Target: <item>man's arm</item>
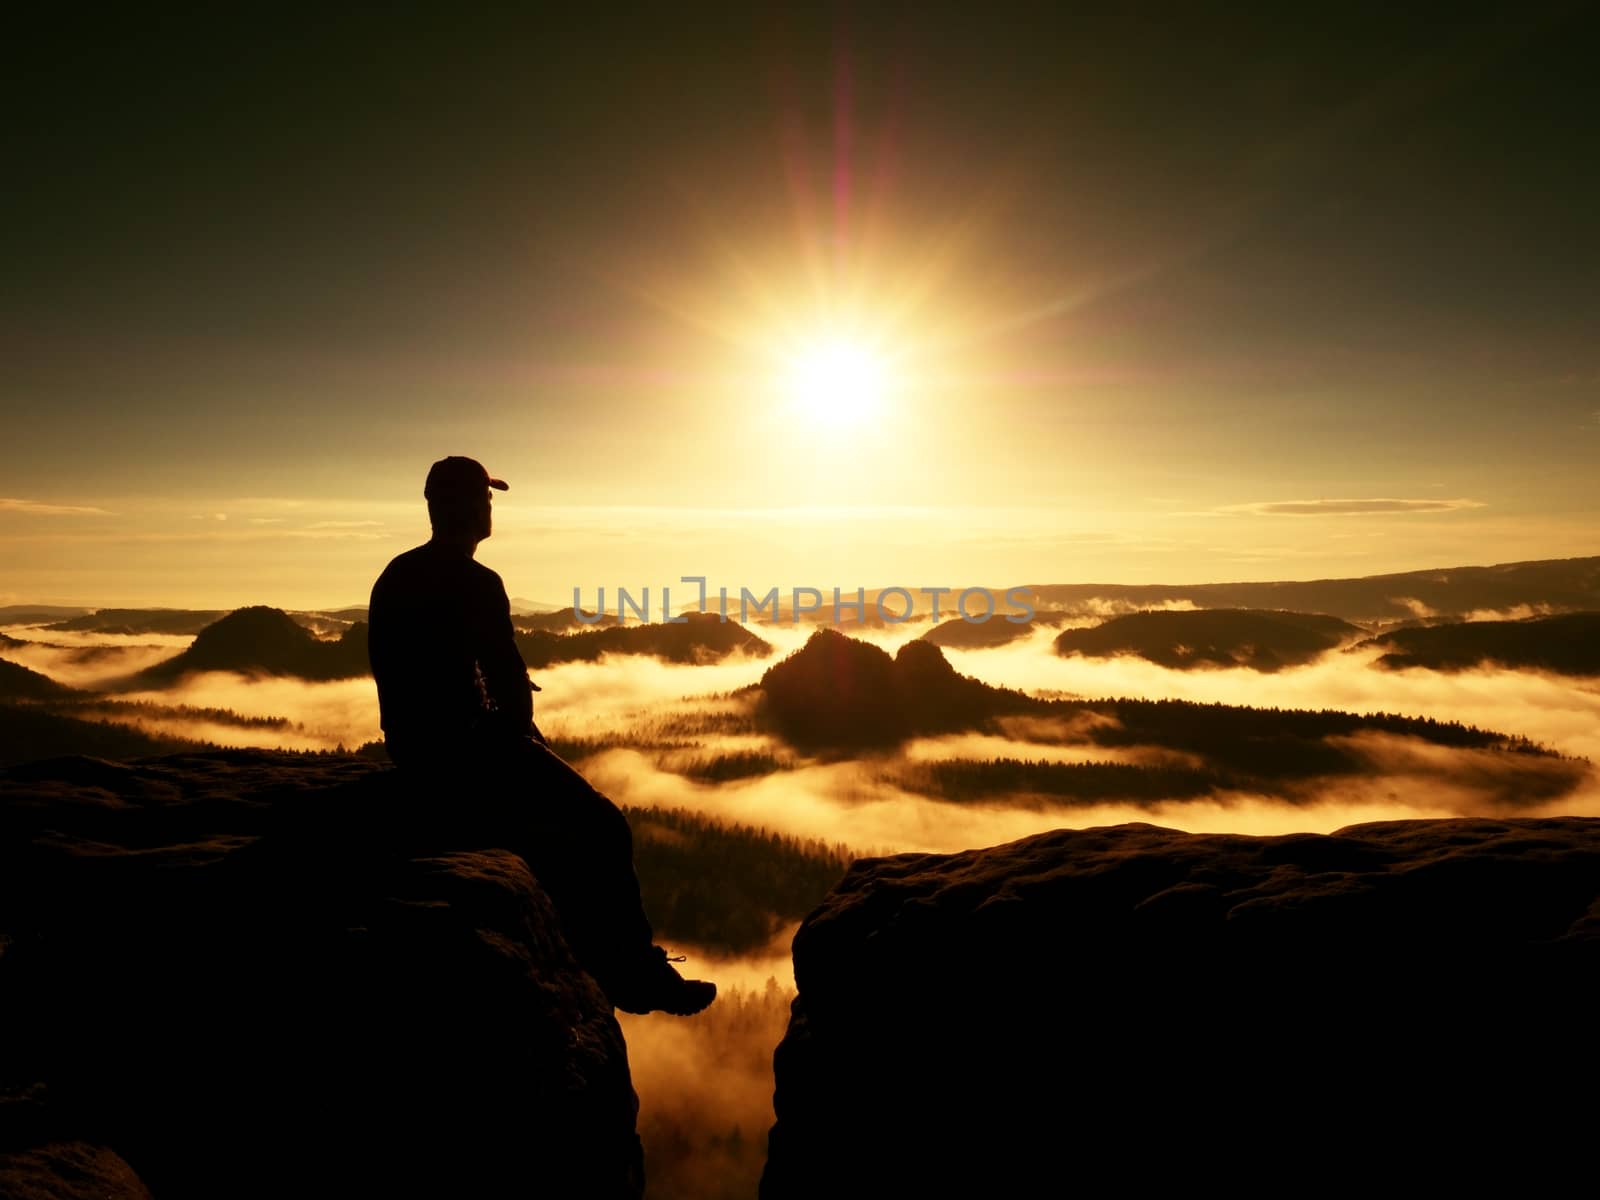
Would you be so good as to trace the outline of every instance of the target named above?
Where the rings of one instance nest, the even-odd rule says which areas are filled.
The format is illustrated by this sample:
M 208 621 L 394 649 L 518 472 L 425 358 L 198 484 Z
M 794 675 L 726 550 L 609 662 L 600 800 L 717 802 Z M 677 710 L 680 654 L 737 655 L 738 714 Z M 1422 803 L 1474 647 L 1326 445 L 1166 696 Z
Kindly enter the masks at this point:
M 510 615 L 509 600 L 499 576 L 491 571 L 487 574 L 493 585 L 485 589 L 478 658 L 488 695 L 506 728 L 520 735 L 532 731 L 532 695 L 526 665 L 515 642 L 515 634 Z

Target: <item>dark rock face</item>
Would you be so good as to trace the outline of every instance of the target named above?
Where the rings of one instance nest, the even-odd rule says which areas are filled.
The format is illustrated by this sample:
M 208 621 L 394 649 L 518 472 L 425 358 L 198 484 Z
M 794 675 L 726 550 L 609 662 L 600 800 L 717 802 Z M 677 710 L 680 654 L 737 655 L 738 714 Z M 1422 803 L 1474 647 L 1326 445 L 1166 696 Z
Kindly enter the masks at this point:
M 48 1089 L 48 1119 L 12 1119 L 21 1108 L 0 1106 L 0 1188 L 7 1195 L 77 1195 L 38 1183 L 64 1152 L 129 1172 L 120 1196 L 182 1197 L 324 1195 L 578 1195 L 639 1197 L 643 1185 L 635 1106 L 622 1034 L 599 987 L 573 962 L 548 900 L 521 859 L 476 835 L 455 836 L 434 821 L 452 797 L 407 795 L 395 772 L 352 757 L 307 758 L 266 752 L 224 752 L 123 765 L 69 758 L 0 771 L 0 1007 L 6 1015 L 0 1090 Z
M 985 850 L 858 861 L 793 940 L 798 997 L 776 1059 L 776 1119 L 761 1193 L 766 1200 L 827 1195 L 1032 1195 L 1158 1187 L 1286 1194 L 1331 1182 L 1369 1187 L 1377 1180 L 1438 1182 L 1513 1177 L 1528 1191 L 1585 1164 L 1596 1114 L 1594 1008 L 1600 976 L 1600 820 L 1559 819 L 1397 821 L 1351 827 L 1329 836 L 1192 835 L 1143 825 L 1050 833 Z
M 104 1147 L 78 1142 L 46 1144 L 11 1153 L 0 1151 L 0 1194 L 11 1200 L 151 1200 L 150 1193 L 125 1161 Z
M 78 1131 L 71 1129 L 71 1116 L 58 1112 L 51 1104 L 45 1087 L 38 1085 L 24 1087 L 0 1085 L 0 1195 L 9 1200 L 151 1200 L 149 1192 L 132 1168 L 111 1149 L 81 1139 Z

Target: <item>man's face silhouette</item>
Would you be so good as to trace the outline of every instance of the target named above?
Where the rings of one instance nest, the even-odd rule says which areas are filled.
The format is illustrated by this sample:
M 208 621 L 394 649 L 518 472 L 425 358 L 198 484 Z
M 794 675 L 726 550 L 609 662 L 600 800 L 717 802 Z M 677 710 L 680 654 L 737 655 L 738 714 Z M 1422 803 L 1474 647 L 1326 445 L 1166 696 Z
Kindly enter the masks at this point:
M 492 491 L 486 487 L 483 492 L 477 513 L 479 520 L 479 531 L 477 535 L 479 541 L 486 539 L 492 534 Z
M 430 502 L 429 512 L 436 538 L 475 546 L 492 534 L 491 494 L 488 488 L 463 495 L 459 493 L 450 499 Z

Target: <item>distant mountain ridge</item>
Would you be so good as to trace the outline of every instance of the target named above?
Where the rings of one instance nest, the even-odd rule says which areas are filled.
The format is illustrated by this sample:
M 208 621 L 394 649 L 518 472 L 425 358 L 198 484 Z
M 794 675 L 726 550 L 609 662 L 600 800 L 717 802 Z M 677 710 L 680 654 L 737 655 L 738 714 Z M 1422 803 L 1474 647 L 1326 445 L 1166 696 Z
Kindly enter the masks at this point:
M 1067 617 L 1120 615 L 1130 611 L 1186 604 L 1199 608 L 1239 608 L 1323 613 L 1356 623 L 1391 623 L 1432 616 L 1461 617 L 1470 613 L 1508 610 L 1523 605 L 1555 611 L 1600 610 L 1600 555 L 1498 564 L 1433 568 L 1368 576 L 1303 580 L 1160 584 L 1066 583 L 1025 585 L 1035 611 Z M 0 606 L 0 624 L 62 623 L 85 617 L 83 628 L 102 628 L 114 612 L 133 619 L 147 613 L 151 621 L 174 619 L 179 611 L 218 618 L 220 611 L 168 609 L 95 609 L 44 605 Z M 365 606 L 291 611 L 298 617 L 349 621 L 365 619 Z M 515 598 L 512 602 L 513 615 L 521 619 L 561 613 L 563 606 Z M 823 589 L 820 608 L 801 617 L 805 623 L 827 623 L 831 617 L 832 589 Z M 875 612 L 876 597 L 897 589 L 864 588 L 868 627 L 884 625 Z M 931 598 L 920 588 L 911 588 L 914 620 L 931 616 Z M 1006 602 L 1007 587 L 987 587 L 997 609 L 990 626 L 1015 608 Z M 941 589 L 941 611 L 947 625 L 963 588 Z M 778 623 L 793 623 L 792 596 L 779 590 Z M 896 594 L 887 601 L 887 609 L 898 617 L 905 602 Z M 769 623 L 771 615 L 751 611 L 752 624 Z M 842 602 L 854 601 L 855 589 L 841 587 Z M 737 613 L 738 589 L 732 589 L 730 616 Z M 155 632 L 133 621 L 133 632 Z M 854 624 L 854 610 L 847 608 L 848 624 Z M 679 608 L 683 612 L 698 606 L 696 601 Z
M 65 619 L 54 619 L 42 627 L 49 632 L 94 632 L 110 634 L 195 634 L 236 610 L 199 610 L 183 608 L 106 608 L 79 613 Z M 358 621 L 365 621 L 367 610 L 365 605 L 340 609 L 286 610 L 291 617 L 317 634 L 342 631 Z
M 49 632 L 96 632 L 116 634 L 194 634 L 225 615 L 227 610 L 154 609 L 130 609 L 106 608 L 57 621 L 43 626 Z
M 93 610 L 85 607 L 34 604 L 0 606 L 0 625 L 29 625 L 62 620 L 82 615 Z
M 1458 616 L 1488 610 L 1507 610 L 1523 604 L 1557 610 L 1600 610 L 1600 560 L 1599 556 L 1432 569 L 1363 577 L 1318 580 L 1167 585 L 1075 584 L 1031 586 L 1035 604 L 1040 608 L 1101 612 L 1106 601 L 1143 609 L 1187 601 L 1200 608 L 1248 608 L 1323 613 L 1354 622 L 1393 622 L 1427 615 Z

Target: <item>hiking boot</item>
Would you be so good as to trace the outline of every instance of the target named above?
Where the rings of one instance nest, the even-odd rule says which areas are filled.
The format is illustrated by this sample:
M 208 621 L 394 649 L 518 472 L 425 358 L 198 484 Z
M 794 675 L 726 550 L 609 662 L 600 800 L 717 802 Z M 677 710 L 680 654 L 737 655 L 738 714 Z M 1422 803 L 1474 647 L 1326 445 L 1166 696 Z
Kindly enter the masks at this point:
M 614 1007 L 630 1013 L 641 1014 L 657 1011 L 682 1016 L 692 1015 L 704 1009 L 715 999 L 717 988 L 714 982 L 684 979 L 671 963 L 682 959 L 671 959 L 663 948 L 653 945 L 646 954 L 606 989 Z

